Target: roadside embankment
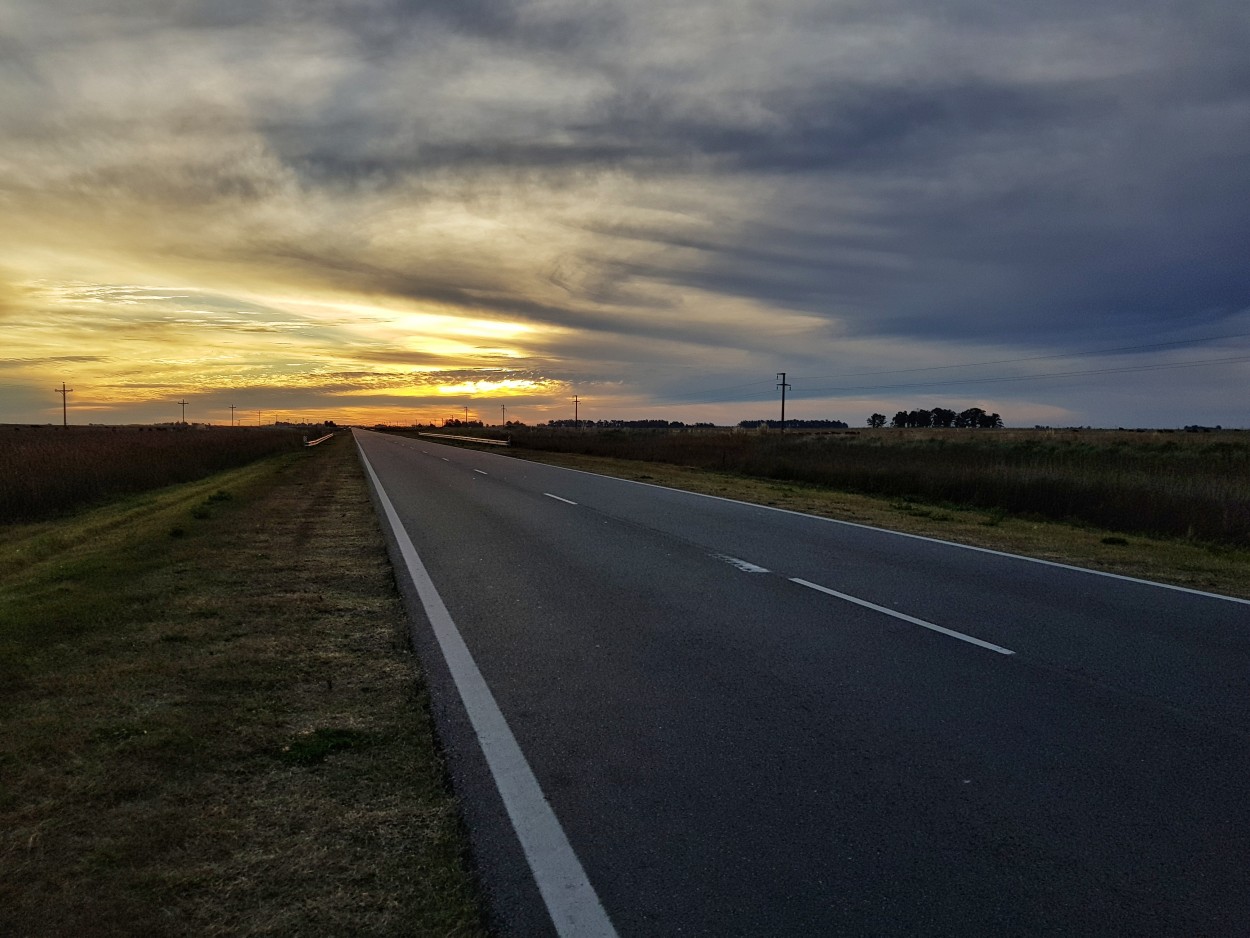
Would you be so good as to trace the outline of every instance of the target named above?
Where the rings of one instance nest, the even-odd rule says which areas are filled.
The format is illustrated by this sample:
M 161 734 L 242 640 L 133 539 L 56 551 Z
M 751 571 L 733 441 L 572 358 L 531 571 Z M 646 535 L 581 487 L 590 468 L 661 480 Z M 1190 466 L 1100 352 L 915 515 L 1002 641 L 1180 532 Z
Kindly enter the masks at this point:
M 168 935 L 485 934 L 455 803 L 447 789 L 398 595 L 350 436 L 344 434 L 322 446 L 264 460 L 197 482 L 143 495 L 57 521 L 0 530 L 0 934 L 32 936 L 122 934 Z

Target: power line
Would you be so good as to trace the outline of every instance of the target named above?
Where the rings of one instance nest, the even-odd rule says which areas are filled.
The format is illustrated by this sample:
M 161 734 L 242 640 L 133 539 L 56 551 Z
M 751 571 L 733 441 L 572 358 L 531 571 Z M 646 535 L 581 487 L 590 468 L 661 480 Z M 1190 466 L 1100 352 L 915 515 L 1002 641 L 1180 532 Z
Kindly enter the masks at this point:
M 709 403 L 719 403 L 740 400 L 741 398 L 736 396 L 724 397 L 708 396 L 722 394 L 729 391 L 760 387 L 763 395 L 764 386 L 773 383 L 766 379 L 760 380 L 730 387 L 711 390 L 698 394 L 693 397 L 666 402 L 668 406 L 691 405 Z
M 1063 377 L 1086 376 L 1174 369 L 1212 365 L 1250 362 L 1250 355 L 1235 358 L 1201 360 L 1190 362 L 1166 363 L 1123 367 L 1009 376 L 956 379 L 942 381 L 870 386 L 841 386 L 810 389 L 812 394 L 840 391 L 863 391 L 892 390 L 946 386 L 954 384 L 983 384 Z
M 1194 344 L 1225 339 L 1250 338 L 1250 333 L 1206 337 L 1157 343 L 1034 356 L 978 362 L 926 367 L 849 373 L 831 376 L 800 376 L 800 380 L 815 381 L 847 377 L 866 376 L 882 374 L 899 374 L 1025 362 L 1089 356 L 1093 355 L 1137 351 Z
M 976 378 L 951 378 L 939 381 L 891 384 L 806 388 L 804 396 L 835 391 L 892 390 L 941 386 L 957 384 L 990 383 L 1061 377 L 1121 373 L 1238 363 L 1249 359 L 1237 357 L 1225 359 L 1211 359 L 1186 363 L 1159 363 L 1115 368 L 1045 373 L 1015 376 L 996 376 Z M 1174 347 L 1227 339 L 1248 338 L 1250 332 L 1081 351 L 948 365 L 849 373 L 838 375 L 799 377 L 804 381 L 834 380 L 862 376 L 917 373 L 1004 364 L 1061 359 Z M 765 400 L 762 386 L 771 383 L 764 379 L 738 385 L 711 390 L 680 399 L 663 402 L 667 406 L 744 402 L 748 399 L 742 396 L 716 397 L 728 391 L 760 387 L 759 401 Z

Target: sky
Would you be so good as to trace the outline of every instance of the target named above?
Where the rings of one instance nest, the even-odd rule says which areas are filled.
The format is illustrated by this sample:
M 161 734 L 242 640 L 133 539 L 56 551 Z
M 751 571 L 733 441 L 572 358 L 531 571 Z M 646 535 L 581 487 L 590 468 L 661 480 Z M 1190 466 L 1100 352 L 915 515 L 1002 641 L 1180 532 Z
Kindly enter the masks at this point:
M 779 416 L 779 373 L 786 373 L 786 417 L 864 423 L 871 414 L 938 406 L 999 412 L 1008 426 L 1250 427 L 1250 13 L 1246 0 L 863 0 L 0 0 L 0 422 L 60 422 L 64 381 L 70 423 L 164 422 L 268 423 L 276 419 L 406 424 L 456 418 L 539 422 L 578 417 L 726 422 Z

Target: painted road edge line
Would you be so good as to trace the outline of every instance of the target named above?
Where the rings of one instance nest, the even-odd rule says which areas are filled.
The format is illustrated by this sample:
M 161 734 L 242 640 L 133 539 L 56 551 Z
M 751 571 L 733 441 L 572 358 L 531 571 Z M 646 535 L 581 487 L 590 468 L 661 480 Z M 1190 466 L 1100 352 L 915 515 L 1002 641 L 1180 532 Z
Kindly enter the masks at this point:
M 840 599 L 908 622 L 919 626 L 987 649 L 1003 655 L 1015 655 L 1014 651 L 1006 648 L 896 611 L 820 585 L 800 578 L 790 578 L 791 582 Z
M 357 448 L 436 637 L 528 863 L 558 934 L 564 938 L 587 936 L 614 938 L 617 934 L 583 868 L 491 692 L 362 448 Z
M 571 505 L 577 505 L 578 503 L 554 494 L 544 492 L 543 494 L 550 498 L 554 499 L 561 502 Z

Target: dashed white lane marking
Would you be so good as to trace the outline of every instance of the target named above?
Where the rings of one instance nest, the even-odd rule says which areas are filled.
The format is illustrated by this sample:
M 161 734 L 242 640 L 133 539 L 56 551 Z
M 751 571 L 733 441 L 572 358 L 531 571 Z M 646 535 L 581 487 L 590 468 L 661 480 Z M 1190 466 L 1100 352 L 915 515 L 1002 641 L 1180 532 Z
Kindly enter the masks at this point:
M 762 567 L 744 560 L 727 555 L 718 554 L 714 556 L 747 573 L 761 574 L 770 573 L 768 569 Z
M 358 450 L 453 678 L 522 848 L 558 935 L 562 938 L 617 938 L 615 930 L 485 680 L 416 551 L 363 449 Z
M 965 544 L 838 519 L 824 517 L 774 506 L 762 505 L 726 497 L 670 488 L 652 483 L 613 477 L 587 471 L 565 467 L 546 467 L 558 471 L 594 476 L 599 479 L 611 478 L 620 483 L 657 489 L 668 495 L 679 495 L 714 500 L 766 511 L 792 515 L 824 523 L 860 529 L 876 534 L 893 536 L 1030 563 L 1198 596 L 1207 599 L 1250 605 L 1250 599 L 1235 597 L 1099 570 L 1033 557 Z
M 799 578 L 790 578 L 792 582 L 814 590 L 908 622 L 933 631 L 979 646 L 1003 655 L 1014 655 L 1013 651 L 1001 646 L 907 615 Z
M 443 460 L 441 461 L 450 462 L 449 458 L 443 457 L 439 457 Z
M 554 499 L 561 502 L 571 505 L 577 505 L 578 503 L 554 494 L 544 492 L 543 494 L 550 498 Z
M 474 469 L 473 471 L 479 474 L 486 475 L 488 475 L 488 473 L 482 470 L 478 469 Z

